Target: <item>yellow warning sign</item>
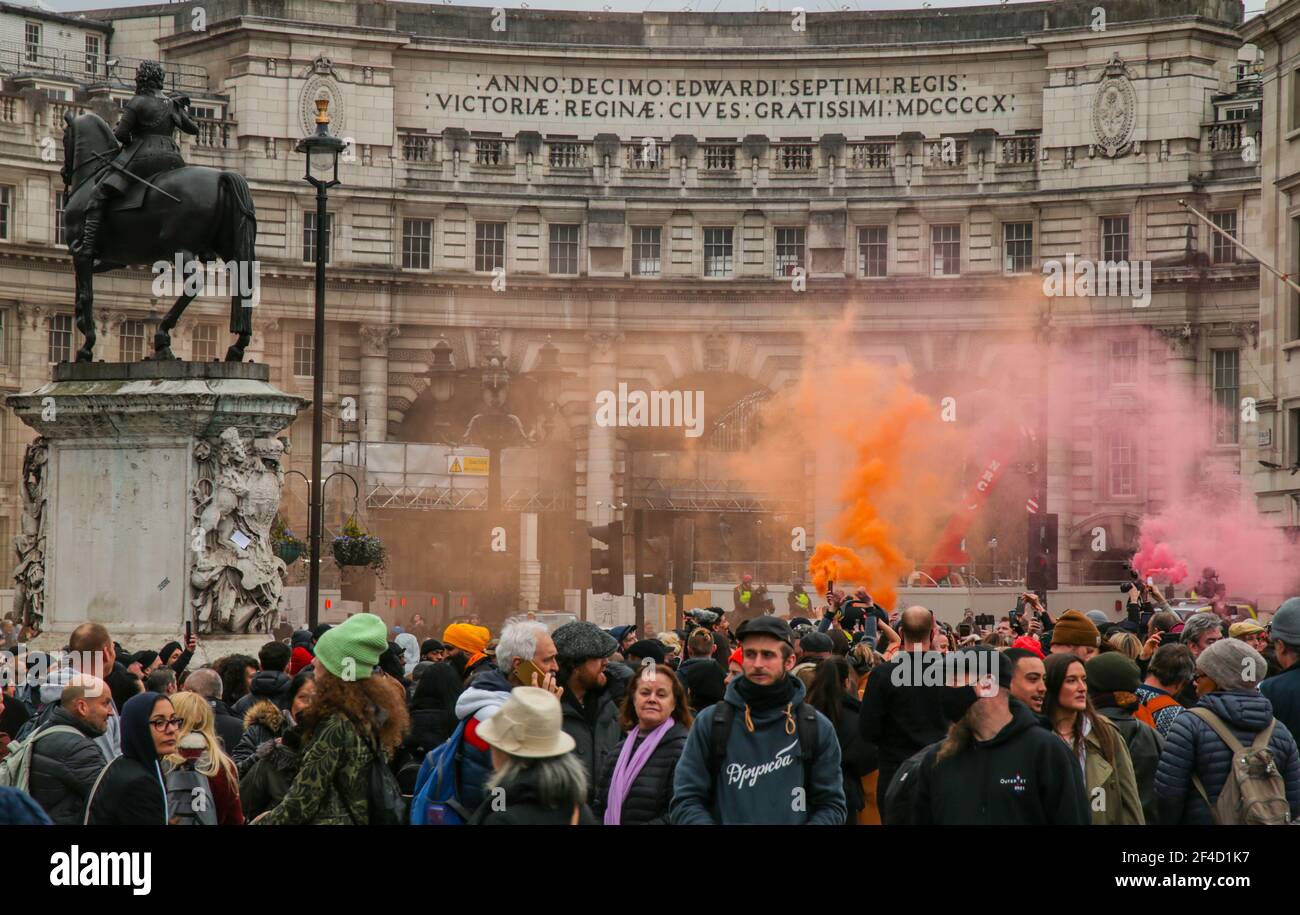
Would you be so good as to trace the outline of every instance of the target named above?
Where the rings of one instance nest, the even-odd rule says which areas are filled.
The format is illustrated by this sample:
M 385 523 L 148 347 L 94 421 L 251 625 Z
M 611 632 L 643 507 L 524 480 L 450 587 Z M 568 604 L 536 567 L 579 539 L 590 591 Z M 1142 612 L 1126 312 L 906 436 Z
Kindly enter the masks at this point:
M 448 474 L 480 475 L 484 476 L 489 475 L 489 458 L 485 456 L 472 456 L 448 455 Z

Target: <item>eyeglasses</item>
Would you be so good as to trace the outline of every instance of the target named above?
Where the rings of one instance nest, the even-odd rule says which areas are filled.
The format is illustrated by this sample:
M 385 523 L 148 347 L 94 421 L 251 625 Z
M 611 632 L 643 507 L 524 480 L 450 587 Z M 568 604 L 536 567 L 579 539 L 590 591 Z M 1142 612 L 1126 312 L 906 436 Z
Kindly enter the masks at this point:
M 173 717 L 169 719 L 161 718 L 154 718 L 149 720 L 149 724 L 156 730 L 163 731 L 170 729 L 178 730 L 184 723 L 183 719 L 177 717 Z

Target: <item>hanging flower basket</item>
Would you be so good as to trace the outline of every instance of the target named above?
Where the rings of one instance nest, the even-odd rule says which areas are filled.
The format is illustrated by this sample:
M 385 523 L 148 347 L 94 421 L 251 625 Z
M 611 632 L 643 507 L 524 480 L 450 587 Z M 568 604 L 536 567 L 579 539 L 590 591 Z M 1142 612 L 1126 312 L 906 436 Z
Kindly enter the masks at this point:
M 334 539 L 332 547 L 335 560 L 339 566 L 364 566 L 378 569 L 383 566 L 387 550 L 379 539 L 363 532 L 352 518 L 345 525 L 342 535 Z
M 274 546 L 275 554 L 287 565 L 291 565 L 299 559 L 305 551 L 305 546 L 302 542 L 294 540 L 275 541 Z
M 286 565 L 291 565 L 306 552 L 306 546 L 304 542 L 296 537 L 292 531 L 285 525 L 281 519 L 277 516 L 273 523 L 271 533 L 271 540 L 273 551 Z

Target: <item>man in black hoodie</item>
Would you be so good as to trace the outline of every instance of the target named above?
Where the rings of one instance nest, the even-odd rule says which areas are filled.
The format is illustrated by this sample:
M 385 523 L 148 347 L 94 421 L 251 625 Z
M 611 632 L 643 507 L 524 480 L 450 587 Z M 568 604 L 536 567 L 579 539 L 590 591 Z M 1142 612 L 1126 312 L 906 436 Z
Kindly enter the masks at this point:
M 1064 742 L 1042 726 L 1029 708 L 1010 696 L 1011 669 L 990 646 L 976 646 L 953 653 L 942 692 L 944 714 L 955 723 L 944 742 L 929 749 L 915 771 L 911 810 L 913 825 L 1084 825 L 1091 822 L 1081 767 Z
M 285 671 L 290 659 L 290 648 L 281 642 L 271 641 L 262 646 L 258 654 L 260 669 L 253 677 L 249 687 L 249 692 L 237 701 L 231 711 L 237 717 L 242 718 L 251 706 L 261 700 L 270 700 L 280 709 L 288 708 L 288 693 L 292 680 Z
M 927 682 L 920 674 L 921 670 L 936 660 L 938 652 L 930 652 L 934 626 L 933 613 L 924 607 L 912 606 L 903 612 L 900 622 L 903 651 L 891 662 L 877 666 L 870 673 L 859 717 L 859 730 L 864 740 L 877 746 L 880 760 L 877 793 L 878 806 L 882 813 L 886 810 L 886 792 L 896 770 L 909 757 L 945 736 L 948 724 L 942 709 L 943 687 L 936 682 Z

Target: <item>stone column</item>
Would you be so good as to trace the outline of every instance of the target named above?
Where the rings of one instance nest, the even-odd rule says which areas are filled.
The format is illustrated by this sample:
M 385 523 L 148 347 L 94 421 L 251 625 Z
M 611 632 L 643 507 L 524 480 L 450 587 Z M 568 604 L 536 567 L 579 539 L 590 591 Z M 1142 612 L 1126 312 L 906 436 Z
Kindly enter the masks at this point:
M 537 556 L 538 534 L 538 514 L 525 512 L 520 514 L 520 566 L 519 570 L 520 590 L 520 602 L 524 610 L 535 611 L 539 609 L 541 576 L 541 564 Z
M 368 442 L 383 442 L 387 439 L 388 405 L 388 342 L 399 334 L 397 326 L 386 325 L 362 325 L 360 329 L 361 339 L 360 398 L 359 408 L 362 414 L 357 418 L 364 421 L 364 440 Z
M 1066 354 L 1061 332 L 1048 328 L 1044 346 L 1048 369 L 1046 373 L 1047 389 L 1043 394 L 1042 408 L 1045 412 L 1045 420 L 1040 427 L 1040 434 L 1046 434 L 1046 505 L 1040 506 L 1039 511 L 1056 514 L 1058 519 L 1057 540 L 1057 575 L 1058 587 L 1063 588 L 1071 585 L 1072 554 L 1069 535 L 1072 524 L 1071 502 L 1070 427 L 1072 411 L 1070 402 L 1072 390 L 1063 372 L 1054 371 L 1052 367 L 1064 365 Z
M 595 422 L 595 405 L 598 394 L 604 390 L 617 390 L 617 358 L 616 345 L 621 335 L 604 333 L 588 334 L 590 371 L 587 410 L 586 499 L 586 517 L 592 524 L 603 524 L 615 519 L 610 509 L 615 497 L 615 458 L 616 428 L 601 426 Z
M 1158 332 L 1168 345 L 1165 368 L 1167 383 L 1170 389 L 1183 391 L 1197 403 L 1204 403 L 1197 391 L 1197 358 L 1199 347 L 1199 330 L 1195 325 L 1187 324 L 1158 328 Z M 1180 474 L 1162 473 L 1166 489 L 1158 495 L 1164 504 L 1174 504 L 1194 494 L 1189 489 L 1194 483 Z M 1169 468 L 1158 448 L 1147 452 L 1146 461 L 1149 468 L 1160 467 L 1163 463 L 1165 470 Z M 1188 421 L 1200 421 L 1201 417 L 1188 417 Z M 1151 499 L 1150 481 L 1146 498 Z

